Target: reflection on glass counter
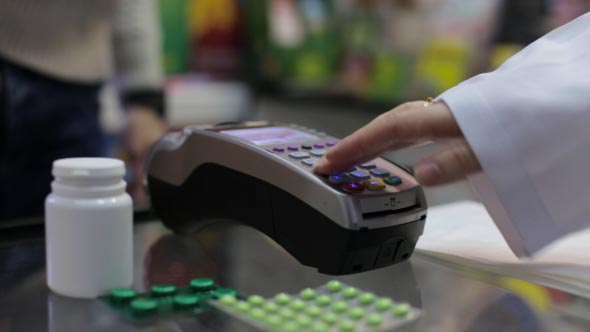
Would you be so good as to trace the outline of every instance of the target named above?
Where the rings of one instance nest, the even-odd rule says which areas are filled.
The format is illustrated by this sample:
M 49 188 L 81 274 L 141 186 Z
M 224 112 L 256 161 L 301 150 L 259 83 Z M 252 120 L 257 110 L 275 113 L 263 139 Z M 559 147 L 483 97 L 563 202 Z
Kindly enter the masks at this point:
M 571 294 L 519 280 L 479 271 L 466 267 L 459 267 L 437 262 L 422 254 L 417 254 L 410 261 L 375 271 L 339 278 L 342 282 L 381 296 L 391 297 L 421 309 L 423 314 L 415 324 L 406 326 L 402 331 L 588 331 L 590 306 L 590 300 Z M 333 279 L 301 265 L 266 237 L 251 229 L 229 225 L 214 226 L 198 234 L 185 236 L 173 235 L 158 222 L 137 225 L 135 231 L 135 290 L 144 291 L 157 284 L 186 285 L 192 278 L 211 277 L 219 284 L 237 289 L 242 295 L 258 294 L 267 297 L 280 292 L 295 294 L 304 288 L 320 286 Z M 182 331 L 254 331 L 252 327 L 240 320 L 214 310 L 204 314 L 196 315 L 188 313 L 142 320 L 125 317 L 101 300 L 81 300 L 65 298 L 49 292 L 45 284 L 44 255 L 44 240 L 40 231 L 37 236 L 17 237 L 0 242 L 0 309 L 0 330 L 9 332 L 18 331 Z

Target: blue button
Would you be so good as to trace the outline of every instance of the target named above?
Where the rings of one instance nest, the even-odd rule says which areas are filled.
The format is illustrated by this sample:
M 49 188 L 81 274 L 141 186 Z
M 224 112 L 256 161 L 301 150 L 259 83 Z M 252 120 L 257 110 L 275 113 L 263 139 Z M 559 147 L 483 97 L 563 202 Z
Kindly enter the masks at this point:
M 364 163 L 358 166 L 364 169 L 371 169 L 376 167 L 375 163 L 371 162 L 366 162 L 368 163 Z
M 305 159 L 309 157 L 309 154 L 305 152 L 294 152 L 289 154 L 289 157 L 296 159 Z
M 375 169 L 371 169 L 370 172 L 371 174 L 377 177 L 386 177 L 390 175 L 390 174 L 387 170 L 379 168 L 373 168 Z
M 311 158 L 307 159 L 302 160 L 302 163 L 307 166 L 311 167 L 314 166 L 317 161 L 317 159 Z
M 342 173 L 334 173 L 329 176 L 328 181 L 333 184 L 341 184 L 349 182 L 350 179 L 349 178 L 346 174 Z
M 358 180 L 367 180 L 371 178 L 371 177 L 367 172 L 363 171 L 354 171 L 356 172 L 351 172 L 350 175 L 353 179 Z
M 311 150 L 310 153 L 311 155 L 316 157 L 320 157 L 324 155 L 326 151 L 323 149 L 314 149 L 316 150 Z

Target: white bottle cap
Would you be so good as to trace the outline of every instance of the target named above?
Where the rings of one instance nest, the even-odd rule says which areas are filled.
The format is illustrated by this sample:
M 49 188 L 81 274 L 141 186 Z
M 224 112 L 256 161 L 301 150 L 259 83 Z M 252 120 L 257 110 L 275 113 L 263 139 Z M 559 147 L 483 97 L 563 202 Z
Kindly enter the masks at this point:
M 108 158 L 68 158 L 54 161 L 52 173 L 55 177 L 66 178 L 95 178 L 118 177 L 123 177 L 125 173 L 125 165 L 121 160 Z

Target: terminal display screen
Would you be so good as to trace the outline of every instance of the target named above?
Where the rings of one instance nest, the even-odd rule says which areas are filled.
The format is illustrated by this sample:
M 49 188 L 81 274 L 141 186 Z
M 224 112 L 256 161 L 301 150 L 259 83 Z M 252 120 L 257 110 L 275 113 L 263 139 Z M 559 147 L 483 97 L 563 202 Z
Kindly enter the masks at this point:
M 282 144 L 305 141 L 314 140 L 318 139 L 318 137 L 311 134 L 287 127 L 263 127 L 259 128 L 254 128 L 240 129 L 221 131 L 219 132 L 221 133 L 236 137 L 247 141 L 257 145 Z

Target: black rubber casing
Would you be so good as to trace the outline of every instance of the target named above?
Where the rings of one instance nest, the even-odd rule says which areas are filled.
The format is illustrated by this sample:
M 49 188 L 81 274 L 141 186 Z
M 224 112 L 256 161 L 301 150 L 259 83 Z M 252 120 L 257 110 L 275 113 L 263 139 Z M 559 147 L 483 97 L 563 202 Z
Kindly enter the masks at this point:
M 258 179 L 225 167 L 213 164 L 204 164 L 197 168 L 179 188 L 149 176 L 148 185 L 153 207 L 166 226 L 177 232 L 186 233 L 194 232 L 211 223 L 221 221 L 233 222 L 253 227 L 264 233 L 283 247 L 303 265 L 314 267 L 322 273 L 333 275 L 351 274 L 383 267 L 405 260 L 411 256 L 417 241 L 424 228 L 425 216 L 418 220 L 396 226 L 376 229 L 350 230 L 342 227 L 286 191 Z

